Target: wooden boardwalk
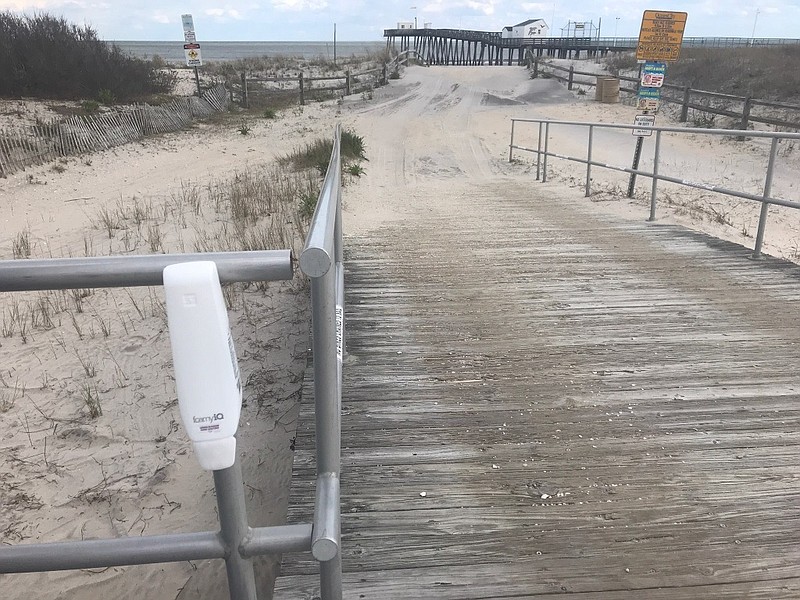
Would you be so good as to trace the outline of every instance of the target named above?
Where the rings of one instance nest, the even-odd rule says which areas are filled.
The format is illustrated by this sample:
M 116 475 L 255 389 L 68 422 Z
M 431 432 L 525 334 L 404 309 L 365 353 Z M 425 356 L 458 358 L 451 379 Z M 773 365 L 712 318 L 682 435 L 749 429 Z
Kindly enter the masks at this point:
M 586 201 L 566 203 L 530 197 L 531 187 L 509 181 L 499 200 L 496 186 L 477 187 L 462 213 L 388 226 L 371 237 L 347 239 L 347 358 L 343 407 L 343 549 L 345 598 L 378 600 L 396 598 L 553 598 L 565 595 L 594 599 L 799 598 L 800 584 L 800 267 L 773 259 L 750 261 L 744 248 L 673 226 L 621 221 L 599 215 Z M 312 404 L 306 399 L 297 441 L 290 521 L 311 518 L 314 473 Z M 314 598 L 319 588 L 315 565 L 301 555 L 285 557 L 275 598 Z

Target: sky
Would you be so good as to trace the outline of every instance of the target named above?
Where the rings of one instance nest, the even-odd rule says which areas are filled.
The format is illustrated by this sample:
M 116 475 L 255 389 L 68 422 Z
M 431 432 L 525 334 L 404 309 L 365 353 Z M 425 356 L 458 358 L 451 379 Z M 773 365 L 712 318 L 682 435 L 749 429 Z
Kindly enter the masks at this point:
M 183 40 L 181 14 L 192 13 L 198 41 L 323 41 L 332 39 L 335 22 L 339 41 L 381 41 L 384 29 L 396 27 L 399 21 L 429 23 L 432 27 L 495 31 L 531 18 L 543 18 L 551 28 L 551 34 L 558 37 L 569 22 L 593 23 L 603 37 L 634 37 L 638 35 L 643 11 L 649 9 L 688 12 L 685 36 L 800 38 L 800 0 L 701 0 L 697 1 L 575 0 L 568 2 L 533 2 L 501 0 L 245 0 L 230 2 L 223 0 L 0 0 L 0 10 L 21 14 L 50 13 L 80 25 L 90 25 L 104 40 Z

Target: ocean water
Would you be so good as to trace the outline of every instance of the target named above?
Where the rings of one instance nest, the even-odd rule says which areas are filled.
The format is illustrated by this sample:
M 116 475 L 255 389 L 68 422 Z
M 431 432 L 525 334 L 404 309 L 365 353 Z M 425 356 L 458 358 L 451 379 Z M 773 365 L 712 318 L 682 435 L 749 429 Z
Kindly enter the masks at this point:
M 251 57 L 272 56 L 289 56 L 309 59 L 320 58 L 327 60 L 334 60 L 334 42 L 250 42 L 200 41 L 202 61 L 207 62 L 234 60 Z M 182 41 L 110 41 L 123 51 L 135 57 L 147 59 L 157 55 L 169 62 L 183 63 L 185 59 Z M 366 41 L 364 42 L 336 42 L 336 57 L 361 56 L 382 51 L 385 47 L 385 41 Z

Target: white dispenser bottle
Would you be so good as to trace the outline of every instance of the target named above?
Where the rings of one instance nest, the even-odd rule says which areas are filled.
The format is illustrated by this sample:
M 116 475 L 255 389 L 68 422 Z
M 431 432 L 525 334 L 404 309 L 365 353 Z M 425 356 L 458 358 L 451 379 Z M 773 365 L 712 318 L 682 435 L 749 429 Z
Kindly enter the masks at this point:
M 218 470 L 230 467 L 235 463 L 236 443 L 235 434 L 237 430 L 241 411 L 242 393 L 238 364 L 230 332 L 228 317 L 215 262 L 199 261 L 168 265 L 163 272 L 169 332 L 171 342 L 180 413 L 201 467 L 207 470 Z

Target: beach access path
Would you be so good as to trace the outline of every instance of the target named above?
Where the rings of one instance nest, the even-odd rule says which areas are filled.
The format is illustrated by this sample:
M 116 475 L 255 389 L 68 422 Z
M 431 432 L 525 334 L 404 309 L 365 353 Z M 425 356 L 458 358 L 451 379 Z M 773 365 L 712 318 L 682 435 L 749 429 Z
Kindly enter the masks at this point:
M 345 190 L 347 352 L 343 396 L 342 532 L 345 598 L 546 598 L 567 595 L 596 599 L 796 598 L 800 593 L 799 515 L 800 317 L 793 307 L 800 292 L 800 266 L 776 259 L 749 260 L 745 247 L 667 222 L 645 223 L 646 212 L 628 218 L 557 183 L 536 184 L 528 168 L 502 163 L 508 112 L 485 110 L 488 95 L 500 98 L 500 71 L 445 68 L 414 73 L 415 82 L 367 107 L 355 106 L 344 118 L 365 134 L 370 158 L 364 182 Z M 298 431 L 289 521 L 311 518 L 314 474 L 312 402 L 306 392 Z M 319 591 L 315 563 L 302 555 L 285 557 L 274 597 L 314 599 Z M 527 89 L 531 105 L 558 101 L 558 91 L 548 83 Z

